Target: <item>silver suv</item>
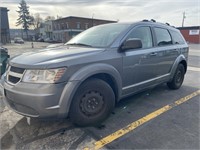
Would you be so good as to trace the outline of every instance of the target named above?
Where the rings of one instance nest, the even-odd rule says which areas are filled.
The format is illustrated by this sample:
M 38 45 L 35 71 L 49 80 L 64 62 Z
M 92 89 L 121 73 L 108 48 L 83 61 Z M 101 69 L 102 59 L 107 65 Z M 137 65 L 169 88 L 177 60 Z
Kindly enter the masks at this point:
M 182 85 L 187 68 L 188 46 L 184 39 L 178 30 L 168 25 L 145 20 L 144 21 L 132 23 L 115 23 L 97 26 L 89 29 L 75 37 L 63 46 L 45 49 L 22 54 L 13 58 L 9 61 L 6 73 L 2 76 L 1 83 L 1 90 L 4 96 L 5 103 L 16 112 L 25 116 L 42 118 L 55 117 L 69 117 L 73 123 L 83 126 L 96 124 L 104 120 L 111 112 L 118 101 L 123 98 L 161 83 L 166 83 L 170 89 L 178 89 Z

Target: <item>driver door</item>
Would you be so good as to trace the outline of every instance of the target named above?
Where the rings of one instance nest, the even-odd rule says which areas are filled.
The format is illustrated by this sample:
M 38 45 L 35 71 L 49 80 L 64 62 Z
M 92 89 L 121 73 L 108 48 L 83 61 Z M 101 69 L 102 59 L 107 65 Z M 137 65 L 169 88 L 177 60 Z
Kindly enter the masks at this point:
M 150 27 L 148 26 L 138 26 L 133 29 L 130 33 L 126 39 L 127 40 L 131 38 L 137 38 L 141 40 L 142 44 L 142 48 L 136 49 L 131 49 L 127 51 L 123 52 L 123 94 L 127 94 L 136 91 L 140 90 L 141 85 L 145 84 L 147 82 L 152 79 L 156 77 L 155 71 L 157 63 L 154 61 L 155 57 L 154 55 L 156 52 L 155 53 L 155 48 L 153 46 L 152 32 Z

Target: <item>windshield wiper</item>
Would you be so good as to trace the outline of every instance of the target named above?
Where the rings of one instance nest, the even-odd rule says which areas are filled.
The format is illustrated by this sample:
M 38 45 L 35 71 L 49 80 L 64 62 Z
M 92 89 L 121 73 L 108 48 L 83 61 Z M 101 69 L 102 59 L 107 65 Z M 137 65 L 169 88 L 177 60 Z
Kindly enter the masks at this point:
M 91 45 L 80 43 L 70 43 L 65 45 L 72 45 L 79 46 L 92 47 Z

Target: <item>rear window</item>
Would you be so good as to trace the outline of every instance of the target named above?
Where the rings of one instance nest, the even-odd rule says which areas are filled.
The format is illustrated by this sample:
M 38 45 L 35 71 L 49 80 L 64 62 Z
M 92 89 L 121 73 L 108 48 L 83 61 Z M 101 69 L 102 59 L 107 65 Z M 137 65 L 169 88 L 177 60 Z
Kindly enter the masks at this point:
M 171 34 L 174 42 L 174 44 L 184 44 L 185 42 L 183 38 L 180 34 L 181 33 L 179 33 L 175 31 L 170 31 Z
M 157 45 L 159 46 L 170 45 L 172 44 L 172 40 L 170 35 L 167 29 L 159 28 L 154 28 L 157 41 Z

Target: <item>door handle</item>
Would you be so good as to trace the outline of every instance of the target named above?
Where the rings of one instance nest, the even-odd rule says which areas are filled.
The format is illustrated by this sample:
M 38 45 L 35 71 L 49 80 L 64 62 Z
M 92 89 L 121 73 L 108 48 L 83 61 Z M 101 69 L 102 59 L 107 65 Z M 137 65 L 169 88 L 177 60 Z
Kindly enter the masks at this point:
M 149 56 L 155 56 L 159 53 L 153 52 L 149 54 L 151 55 Z

